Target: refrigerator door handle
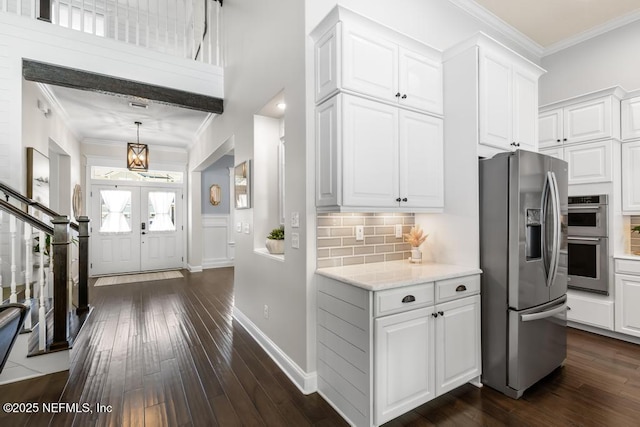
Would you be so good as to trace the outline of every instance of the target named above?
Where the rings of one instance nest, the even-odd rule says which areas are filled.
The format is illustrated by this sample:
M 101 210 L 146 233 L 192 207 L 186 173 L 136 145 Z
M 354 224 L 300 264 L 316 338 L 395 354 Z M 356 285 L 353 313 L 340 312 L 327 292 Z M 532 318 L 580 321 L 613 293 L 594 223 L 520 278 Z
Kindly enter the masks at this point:
M 548 206 L 549 205 L 548 201 L 551 184 L 550 179 L 550 172 L 548 172 L 545 181 L 542 193 L 541 205 L 542 209 L 541 215 L 542 219 L 541 223 L 542 225 L 541 235 L 542 257 L 542 261 L 547 281 L 547 286 L 548 286 L 551 264 L 551 260 L 547 248 L 547 241 L 546 237 Z
M 521 321 L 524 322 L 539 320 L 546 318 L 555 316 L 555 315 L 567 310 L 567 306 L 566 302 L 552 309 L 536 313 L 528 314 L 524 314 L 520 315 Z
M 547 281 L 546 286 L 548 287 L 552 285 L 556 276 L 559 259 L 559 254 L 560 224 L 560 212 L 559 193 L 554 172 L 549 171 L 547 174 L 547 182 L 549 186 L 551 202 L 553 211 L 553 230 L 551 259 L 550 260 L 547 275 Z

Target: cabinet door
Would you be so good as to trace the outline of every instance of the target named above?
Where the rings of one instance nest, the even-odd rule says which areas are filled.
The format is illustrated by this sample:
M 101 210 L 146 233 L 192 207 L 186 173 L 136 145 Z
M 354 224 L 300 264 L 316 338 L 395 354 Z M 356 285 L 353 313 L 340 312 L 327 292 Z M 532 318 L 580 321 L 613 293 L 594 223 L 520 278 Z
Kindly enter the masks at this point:
M 444 204 L 444 193 L 443 120 L 422 114 L 401 110 L 399 118 L 400 186 L 401 207 L 409 207 L 442 208 Z
M 512 75 L 513 81 L 513 109 L 512 138 L 519 148 L 531 151 L 538 151 L 538 77 L 514 66 Z
M 611 116 L 612 112 L 611 97 L 607 97 L 594 100 L 587 101 L 564 108 L 564 138 L 566 138 L 566 143 L 573 143 L 612 137 L 612 129 Z
M 612 165 L 611 161 L 612 155 L 612 140 L 604 141 L 565 147 L 564 152 L 565 159 L 568 163 L 568 176 L 569 184 L 575 184 L 605 182 L 611 182 L 612 178 Z
M 436 352 L 436 395 L 441 395 L 465 383 L 481 374 L 481 360 L 480 295 L 469 297 L 437 305 L 436 310 L 439 315 L 436 320 L 436 339 L 435 344 Z
M 340 57 L 338 50 L 341 45 L 341 24 L 340 22 L 317 41 L 314 47 L 315 81 L 315 101 L 319 102 L 326 97 L 337 90 L 340 86 L 339 77 L 340 79 L 338 62 Z
M 640 310 L 637 309 L 640 305 L 640 276 L 635 276 L 616 274 L 615 277 L 616 288 L 615 315 L 615 331 L 640 337 Z
M 395 101 L 398 90 L 398 45 L 383 38 L 369 28 L 355 24 L 343 24 L 343 48 L 342 67 L 343 71 L 342 82 L 343 88 L 348 89 L 367 95 L 389 101 Z
M 344 108 L 342 124 L 343 128 L 343 158 L 342 171 L 343 193 L 343 206 L 388 207 L 398 207 L 397 201 L 399 188 L 398 181 L 398 107 L 392 106 L 348 95 L 343 95 L 344 99 Z
M 341 160 L 339 149 L 339 121 L 341 110 L 341 105 L 342 95 L 337 95 L 316 107 L 316 206 L 337 206 L 340 202 L 339 183 Z
M 563 148 L 561 147 L 558 147 L 554 148 L 541 149 L 538 151 L 542 154 L 545 154 L 559 159 L 564 160 L 564 155 Z
M 622 207 L 623 213 L 636 213 L 640 212 L 640 141 L 622 144 Z
M 512 78 L 511 65 L 508 59 L 492 51 L 483 51 L 480 56 L 479 79 L 479 95 L 480 143 L 505 150 L 512 150 L 512 118 L 513 114 L 512 95 Z
M 637 97 L 621 101 L 621 108 L 622 140 L 626 140 L 640 138 L 640 97 Z
M 432 315 L 433 307 L 419 309 L 375 319 L 374 323 L 375 345 L 374 402 L 375 424 L 379 425 L 408 411 L 435 397 L 434 390 L 435 385 L 434 372 L 434 319 Z
M 539 148 L 552 147 L 562 144 L 563 134 L 563 109 L 556 109 L 539 114 L 539 129 L 538 134 Z
M 436 114 L 443 114 L 443 78 L 441 61 L 419 53 L 400 47 L 399 50 L 399 82 L 400 104 Z

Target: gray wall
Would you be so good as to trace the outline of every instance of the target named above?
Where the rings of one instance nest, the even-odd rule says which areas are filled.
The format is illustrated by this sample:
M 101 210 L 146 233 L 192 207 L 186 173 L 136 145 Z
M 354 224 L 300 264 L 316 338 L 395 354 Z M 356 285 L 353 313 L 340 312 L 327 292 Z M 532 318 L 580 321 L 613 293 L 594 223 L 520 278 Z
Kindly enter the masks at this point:
M 540 105 L 546 104 L 609 87 L 619 85 L 628 90 L 640 89 L 640 49 L 638 48 L 640 40 L 640 20 L 588 40 L 584 42 L 543 58 L 540 65 L 548 71 L 540 80 Z
M 230 213 L 229 177 L 228 167 L 234 167 L 234 157 L 230 155 L 226 155 L 210 166 L 201 173 L 201 194 L 202 206 L 201 213 L 205 215 L 209 214 L 222 215 Z M 222 202 L 217 206 L 213 206 L 209 200 L 209 189 L 212 184 L 218 184 L 222 190 Z

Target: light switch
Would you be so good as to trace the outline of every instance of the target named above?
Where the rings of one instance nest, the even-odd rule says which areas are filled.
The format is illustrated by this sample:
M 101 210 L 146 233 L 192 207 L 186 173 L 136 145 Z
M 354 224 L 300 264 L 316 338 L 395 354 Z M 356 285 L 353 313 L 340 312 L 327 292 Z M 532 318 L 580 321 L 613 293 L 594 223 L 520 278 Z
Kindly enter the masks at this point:
M 291 227 L 293 228 L 297 228 L 300 226 L 299 221 L 299 212 L 291 212 Z
M 242 231 L 242 224 L 241 222 L 237 222 L 236 225 L 236 232 L 241 233 Z
M 245 234 L 249 234 L 250 232 L 250 224 L 248 223 L 243 223 L 243 231 Z
M 292 233 L 291 242 L 292 248 L 299 249 L 299 233 Z
M 357 225 L 355 228 L 355 235 L 356 241 L 360 241 L 364 240 L 364 227 L 361 225 Z
M 396 224 L 395 227 L 395 237 L 398 238 L 402 238 L 402 225 L 400 224 Z

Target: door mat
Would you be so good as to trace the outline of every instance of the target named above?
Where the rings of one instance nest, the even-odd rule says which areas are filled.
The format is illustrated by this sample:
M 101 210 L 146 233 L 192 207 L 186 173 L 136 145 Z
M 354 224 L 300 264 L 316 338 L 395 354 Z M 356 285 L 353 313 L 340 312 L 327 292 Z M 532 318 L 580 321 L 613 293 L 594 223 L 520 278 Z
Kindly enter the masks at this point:
M 158 272 L 135 274 L 114 276 L 102 277 L 97 280 L 94 286 L 104 286 L 115 285 L 139 282 L 181 278 L 183 277 L 182 273 L 178 271 L 166 271 L 162 272 Z

